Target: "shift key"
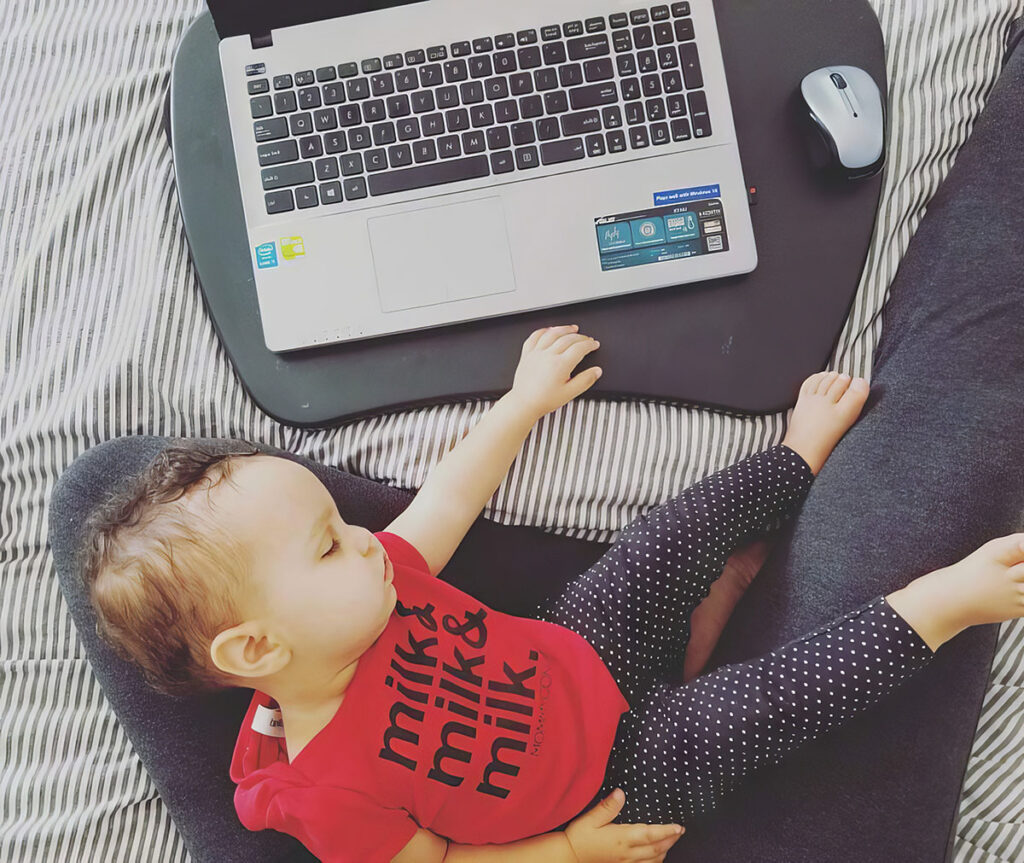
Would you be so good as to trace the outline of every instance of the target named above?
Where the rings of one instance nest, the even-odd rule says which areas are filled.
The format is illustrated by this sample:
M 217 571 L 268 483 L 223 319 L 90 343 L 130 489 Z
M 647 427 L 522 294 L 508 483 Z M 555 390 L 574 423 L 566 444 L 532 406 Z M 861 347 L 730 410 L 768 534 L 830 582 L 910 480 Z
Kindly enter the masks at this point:
M 287 165 L 281 165 L 271 168 L 266 168 L 261 171 L 263 190 L 271 190 L 302 183 L 314 182 L 314 170 L 311 162 L 305 161 L 299 163 Z

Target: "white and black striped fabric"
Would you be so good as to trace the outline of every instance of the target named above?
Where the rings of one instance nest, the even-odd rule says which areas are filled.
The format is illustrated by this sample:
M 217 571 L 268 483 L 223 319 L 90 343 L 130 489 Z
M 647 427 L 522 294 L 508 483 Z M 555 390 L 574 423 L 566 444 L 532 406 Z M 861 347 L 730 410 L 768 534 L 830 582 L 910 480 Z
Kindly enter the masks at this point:
M 369 418 L 333 430 L 305 431 L 279 425 L 254 406 L 238 380 L 207 316 L 189 260 L 175 197 L 171 157 L 160 123 L 175 45 L 204 4 L 199 0 L 0 0 L 0 288 L 0 774 L 0 861 L 180 861 L 189 857 L 152 784 L 101 694 L 62 599 L 47 550 L 46 513 L 50 491 L 63 469 L 84 450 L 117 436 L 136 434 L 237 437 L 263 442 L 397 486 L 417 488 L 435 461 L 483 414 L 486 403 L 464 403 Z M 892 136 L 877 224 L 858 293 L 829 368 L 868 377 L 889 284 L 930 199 L 968 136 L 1000 69 L 1004 33 L 1010 20 L 1024 14 L 1024 0 L 873 0 L 887 47 Z M 578 400 L 541 421 L 485 513 L 498 522 L 535 525 L 584 538 L 607 540 L 636 515 L 713 471 L 781 441 L 787 416 L 742 417 L 649 402 Z M 955 854 L 957 863 L 1024 860 L 1024 622 L 1004 623 L 962 795 Z

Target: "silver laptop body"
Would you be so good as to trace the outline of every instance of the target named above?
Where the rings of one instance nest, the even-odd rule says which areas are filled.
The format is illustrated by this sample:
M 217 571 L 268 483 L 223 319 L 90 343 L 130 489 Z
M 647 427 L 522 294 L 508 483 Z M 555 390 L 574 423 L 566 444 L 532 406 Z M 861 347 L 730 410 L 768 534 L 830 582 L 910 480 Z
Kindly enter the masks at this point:
M 758 264 L 712 0 L 648 7 L 621 0 L 433 0 L 273 30 L 272 45 L 255 49 L 248 34 L 220 40 L 220 54 L 232 137 L 265 341 L 270 350 L 280 352 L 543 308 L 749 272 Z M 489 124 L 487 107 L 502 114 Z

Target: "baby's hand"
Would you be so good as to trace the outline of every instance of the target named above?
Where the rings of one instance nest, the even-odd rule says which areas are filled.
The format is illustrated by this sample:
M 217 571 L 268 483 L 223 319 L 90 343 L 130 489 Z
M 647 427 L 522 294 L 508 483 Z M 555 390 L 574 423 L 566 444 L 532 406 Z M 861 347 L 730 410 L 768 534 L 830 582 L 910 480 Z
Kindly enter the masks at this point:
M 676 825 L 617 824 L 610 823 L 621 810 L 625 797 L 617 800 L 614 793 L 567 825 L 565 833 L 579 863 L 621 863 L 625 861 L 663 861 L 667 852 L 683 833 L 676 834 Z M 616 792 L 622 794 L 621 789 Z
M 572 372 L 585 356 L 599 347 L 599 342 L 587 336 L 577 333 L 578 325 L 542 328 L 531 334 L 524 344 L 520 361 L 517 368 L 511 393 L 539 418 L 565 404 L 592 386 L 602 374 L 599 367 L 590 368 L 570 378 Z

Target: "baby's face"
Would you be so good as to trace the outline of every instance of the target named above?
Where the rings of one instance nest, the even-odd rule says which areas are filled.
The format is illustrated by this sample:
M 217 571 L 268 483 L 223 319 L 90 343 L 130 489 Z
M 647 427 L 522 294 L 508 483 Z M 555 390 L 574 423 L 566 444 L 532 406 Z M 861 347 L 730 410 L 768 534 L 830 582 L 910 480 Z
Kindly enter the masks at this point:
M 368 529 L 344 523 L 328 490 L 313 473 L 297 463 L 274 456 L 257 456 L 236 460 L 230 483 L 221 482 L 211 494 L 215 504 L 215 516 L 246 548 L 255 589 L 239 600 L 245 620 L 259 620 L 289 647 L 301 667 L 341 671 L 369 648 L 386 626 L 396 602 L 392 566 L 379 542 Z

